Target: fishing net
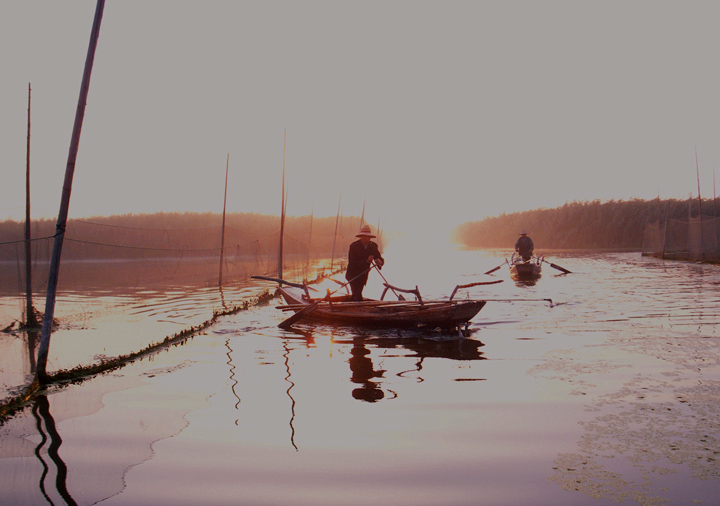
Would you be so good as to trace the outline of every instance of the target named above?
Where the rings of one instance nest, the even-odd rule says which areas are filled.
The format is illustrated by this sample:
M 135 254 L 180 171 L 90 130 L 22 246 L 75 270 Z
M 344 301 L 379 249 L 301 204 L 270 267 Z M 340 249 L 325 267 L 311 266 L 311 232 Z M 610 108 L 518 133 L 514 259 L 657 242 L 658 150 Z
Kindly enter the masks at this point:
M 661 258 L 680 259 L 698 261 L 702 260 L 709 261 L 720 261 L 720 219 L 710 216 L 704 215 L 690 218 L 686 220 L 680 220 L 670 219 L 646 224 L 645 228 L 642 253 L 648 256 L 655 256 Z

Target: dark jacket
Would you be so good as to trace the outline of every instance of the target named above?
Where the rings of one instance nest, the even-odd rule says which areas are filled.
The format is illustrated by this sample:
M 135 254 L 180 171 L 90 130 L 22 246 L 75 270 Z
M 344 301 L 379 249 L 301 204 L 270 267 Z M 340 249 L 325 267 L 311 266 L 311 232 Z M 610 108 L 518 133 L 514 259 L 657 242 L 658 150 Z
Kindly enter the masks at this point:
M 534 249 L 534 245 L 532 239 L 527 236 L 520 236 L 516 242 L 515 249 L 523 258 L 527 258 L 531 257 Z
M 371 254 L 376 260 L 380 260 L 380 264 L 384 263 L 384 260 L 380 253 L 378 246 L 375 242 L 370 241 L 366 248 L 362 243 L 360 239 L 350 244 L 348 255 L 348 264 L 345 279 L 351 280 L 369 268 L 368 258 Z M 367 272 L 363 278 L 367 279 Z

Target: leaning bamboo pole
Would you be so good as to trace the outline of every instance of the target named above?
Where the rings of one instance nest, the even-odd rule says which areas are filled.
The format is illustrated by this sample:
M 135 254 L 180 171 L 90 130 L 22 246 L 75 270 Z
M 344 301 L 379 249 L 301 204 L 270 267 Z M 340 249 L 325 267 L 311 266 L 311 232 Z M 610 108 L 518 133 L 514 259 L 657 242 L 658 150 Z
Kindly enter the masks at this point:
M 26 164 L 26 205 L 25 228 L 25 250 L 26 314 L 25 323 L 27 327 L 36 327 L 38 324 L 36 313 L 32 301 L 32 274 L 31 241 L 31 225 L 30 182 L 30 155 L 31 133 L 31 82 L 28 85 L 28 110 L 27 133 Z
M 45 383 L 48 379 L 46 368 L 53 323 L 60 263 L 64 236 L 66 230 L 72 184 L 87 98 L 94 59 L 105 2 L 104 0 L 98 0 L 95 13 L 85 65 L 74 123 L 66 168 L 61 200 L 57 221 L 50 267 L 45 311 L 39 348 L 36 375 L 38 382 Z

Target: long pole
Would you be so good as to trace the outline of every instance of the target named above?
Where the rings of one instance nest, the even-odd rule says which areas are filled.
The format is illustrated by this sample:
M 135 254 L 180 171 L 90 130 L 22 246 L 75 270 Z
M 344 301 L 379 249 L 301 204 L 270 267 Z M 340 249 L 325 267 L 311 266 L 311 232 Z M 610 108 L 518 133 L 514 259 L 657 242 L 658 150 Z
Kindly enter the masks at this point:
M 699 165 L 698 160 L 697 147 L 695 147 L 696 168 L 698 189 L 698 198 L 699 212 L 700 234 L 700 242 L 701 258 L 704 258 L 703 229 L 702 201 L 700 191 Z
M 666 211 L 666 218 L 664 224 L 663 236 L 662 249 L 662 254 L 661 259 L 665 259 L 666 244 L 667 236 L 667 232 L 669 217 L 670 204 L 668 203 L 667 202 Z
M 716 218 L 717 216 L 716 200 L 717 198 L 716 193 L 716 189 L 715 166 L 713 169 L 713 217 Z
M 223 263 L 224 259 L 224 251 L 225 229 L 226 213 L 227 191 L 228 182 L 229 162 L 229 152 L 227 156 L 226 169 L 225 184 L 224 197 L 224 201 L 222 218 L 221 237 L 220 255 L 219 276 L 219 287 L 222 288 Z
M 700 190 L 699 166 L 698 159 L 697 146 L 696 148 L 695 146 L 696 169 L 697 178 L 698 192 L 699 216 L 700 215 L 702 222 L 702 204 Z
M 335 229 L 333 243 L 332 253 L 331 260 L 331 264 L 330 269 L 332 273 L 333 270 L 336 243 L 336 241 L 338 228 L 338 224 L 340 215 L 340 211 L 342 192 L 341 192 L 338 205 L 338 209 L 336 219 Z
M 307 269 L 309 270 L 311 258 L 312 236 L 313 227 L 314 211 L 314 206 L 311 210 L 310 222 L 309 224 L 308 247 L 308 252 Z
M 365 200 L 364 198 L 362 211 L 359 228 L 366 223 L 365 222 Z
M 38 381 L 44 384 L 48 380 L 46 368 L 53 322 L 56 294 L 64 235 L 66 230 L 72 184 L 87 98 L 94 59 L 105 2 L 104 0 L 98 0 L 95 13 L 77 107 L 74 123 L 66 168 L 61 200 L 56 227 L 54 245 L 51 260 L 45 311 L 38 354 L 38 361 L 36 373 Z
M 28 87 L 28 110 L 27 133 L 26 173 L 26 208 L 25 231 L 25 260 L 26 282 L 26 326 L 35 328 L 38 324 L 32 301 L 32 273 L 31 250 L 31 230 L 30 177 L 30 156 L 31 122 L 31 86 L 29 82 Z
M 285 193 L 285 163 L 286 141 L 286 128 L 284 131 L 283 154 L 282 177 L 282 191 L 281 214 L 279 245 L 278 270 L 278 278 L 283 280 L 283 245 L 285 221 L 286 202 Z
M 716 194 L 715 167 L 713 167 L 713 222 L 714 246 L 714 250 L 713 254 L 716 258 L 718 254 L 718 237 L 717 230 L 718 232 L 717 213 L 717 209 L 716 204 L 717 198 Z

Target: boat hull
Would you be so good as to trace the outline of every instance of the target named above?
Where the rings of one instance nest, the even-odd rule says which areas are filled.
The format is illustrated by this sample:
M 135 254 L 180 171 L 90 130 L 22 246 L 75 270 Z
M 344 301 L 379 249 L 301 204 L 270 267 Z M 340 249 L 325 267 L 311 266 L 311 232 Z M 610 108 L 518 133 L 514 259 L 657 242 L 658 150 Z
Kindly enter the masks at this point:
M 317 303 L 317 307 L 303 318 L 310 321 L 321 322 L 347 326 L 383 328 L 411 328 L 424 327 L 446 329 L 456 329 L 468 323 L 487 303 L 483 300 L 431 301 L 386 301 L 368 300 L 355 302 L 346 300 L 322 301 L 305 299 L 302 291 L 291 287 L 284 287 L 280 290 L 288 306 L 286 308 L 297 313 L 313 303 Z
M 539 278 L 542 272 L 541 268 L 541 264 L 531 261 L 523 262 L 512 263 L 510 266 L 510 275 L 513 280 L 534 280 Z

